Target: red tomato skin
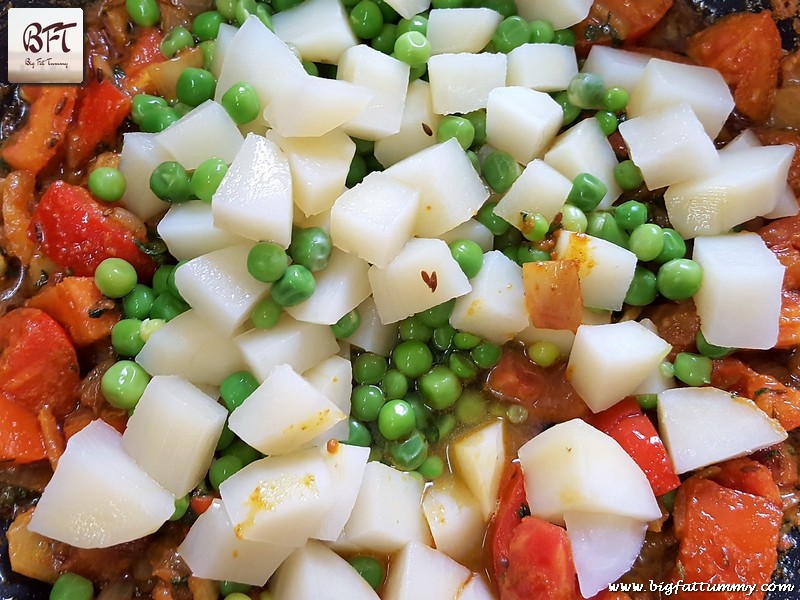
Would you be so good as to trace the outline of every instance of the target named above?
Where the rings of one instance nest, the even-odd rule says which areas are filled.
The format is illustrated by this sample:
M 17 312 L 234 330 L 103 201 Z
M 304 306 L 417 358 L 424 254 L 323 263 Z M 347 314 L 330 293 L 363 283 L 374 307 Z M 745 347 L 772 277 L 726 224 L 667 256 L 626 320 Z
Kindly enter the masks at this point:
M 45 459 L 46 455 L 40 423 L 36 415 L 24 407 L 10 399 L 4 394 L 0 393 L 0 461 L 9 461 L 18 464 L 25 464 Z
M 492 580 L 497 582 L 509 566 L 509 545 L 514 531 L 521 522 L 527 510 L 527 502 L 522 471 L 518 462 L 513 462 L 506 466 L 499 492 L 498 506 L 489 525 L 487 547 L 490 554 L 490 564 Z
M 96 268 L 105 258 L 114 257 L 125 259 L 136 268 L 140 281 L 149 282 L 155 267 L 153 261 L 136 246 L 137 237 L 134 232 L 123 224 L 108 217 L 107 208 L 98 203 L 85 188 L 56 180 L 46 191 L 33 213 L 29 233 L 32 239 L 39 242 L 46 255 L 62 267 L 70 269 L 76 276 L 93 276 Z
M 76 115 L 68 131 L 68 140 L 66 156 L 67 164 L 71 169 L 80 166 L 94 155 L 100 143 L 110 144 L 114 141 L 119 127 L 130 112 L 131 98 L 109 81 L 98 82 L 94 80 L 81 89 L 77 104 Z

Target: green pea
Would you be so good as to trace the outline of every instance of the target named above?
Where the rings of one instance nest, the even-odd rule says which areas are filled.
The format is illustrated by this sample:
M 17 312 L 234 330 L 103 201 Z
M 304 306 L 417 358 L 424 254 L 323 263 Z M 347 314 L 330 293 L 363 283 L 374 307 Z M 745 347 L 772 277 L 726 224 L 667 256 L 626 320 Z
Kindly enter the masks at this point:
M 577 41 L 575 33 L 570 29 L 561 29 L 555 31 L 552 42 L 556 44 L 568 46 L 575 46 Z
M 431 4 L 431 8 L 439 9 L 448 8 L 460 8 L 465 7 L 466 0 L 432 0 Z
M 711 359 L 705 356 L 685 352 L 681 352 L 676 355 L 674 362 L 674 373 L 676 378 L 690 386 L 701 386 L 709 384 L 711 380 L 712 367 L 712 363 Z
M 401 399 L 395 399 L 387 402 L 381 407 L 377 418 L 378 428 L 381 434 L 386 440 L 393 441 L 401 438 L 411 433 L 414 429 L 416 424 L 416 420 L 413 409 L 409 403 Z
M 643 410 L 654 410 L 657 406 L 658 397 L 657 394 L 639 394 L 635 396 L 639 407 Z
M 245 584 L 227 580 L 220 582 L 220 593 L 223 597 L 228 595 L 237 593 L 242 594 L 248 594 L 252 587 L 252 586 Z
M 160 10 L 156 0 L 126 0 L 126 8 L 131 21 L 142 27 L 151 27 L 157 24 L 160 19 Z
M 419 378 L 419 389 L 428 404 L 436 410 L 443 410 L 453 405 L 461 394 L 462 390 L 462 385 L 458 377 L 448 368 L 442 365 L 435 365 L 426 373 Z
M 223 456 L 235 456 L 239 458 L 244 466 L 245 466 L 259 459 L 263 456 L 259 451 L 249 445 L 241 439 L 235 439 L 224 451 Z
M 698 263 L 690 259 L 679 258 L 668 261 L 659 268 L 657 275 L 657 281 L 659 292 L 665 297 L 671 300 L 680 300 L 690 298 L 699 291 L 702 281 L 702 268 Z
M 186 169 L 178 163 L 173 161 L 166 161 L 158 165 L 151 175 L 149 181 L 149 185 L 154 194 L 162 200 L 172 203 L 179 203 L 187 201 L 191 195 L 191 178 Z
M 598 111 L 594 116 L 602 132 L 606 137 L 609 136 L 617 130 L 618 126 L 618 121 L 617 117 L 613 112 L 607 111 Z
M 380 411 L 385 402 L 385 397 L 380 387 L 373 385 L 359 385 L 354 387 L 351 396 L 351 412 L 354 417 L 363 422 L 371 422 L 377 419 Z
M 259 383 L 251 373 L 247 371 L 239 371 L 230 375 L 223 380 L 220 386 L 220 395 L 225 406 L 231 412 L 237 408 L 259 387 Z
M 289 264 L 289 258 L 285 250 L 279 245 L 272 242 L 261 242 L 254 245 L 248 253 L 247 264 L 248 271 L 256 280 L 268 283 L 275 282 L 283 276 Z
M 451 254 L 467 277 L 471 279 L 477 275 L 483 264 L 483 251 L 477 243 L 471 240 L 457 240 L 450 243 L 449 247 Z
M 383 15 L 377 4 L 371 0 L 362 0 L 354 6 L 350 12 L 349 19 L 352 30 L 359 38 L 368 40 L 372 39 L 382 31 L 384 23 Z
M 214 460 L 210 468 L 208 474 L 209 480 L 213 488 L 218 490 L 220 485 L 231 476 L 242 469 L 244 466 L 242 459 L 238 456 L 234 455 L 223 455 Z
M 461 422 L 470 425 L 478 424 L 483 420 L 486 414 L 486 403 L 479 391 L 467 388 L 462 394 L 456 403 L 454 409 L 454 413 L 457 419 Z
M 346 179 L 346 186 L 349 188 L 353 187 L 362 181 L 368 173 L 368 171 L 365 159 L 362 155 L 356 154 L 351 161 L 350 167 Z
M 510 246 L 503 249 L 502 252 L 504 255 L 512 261 L 519 263 L 520 249 L 518 246 Z
M 110 298 L 122 298 L 133 290 L 137 283 L 137 274 L 135 269 L 130 263 L 123 259 L 119 258 L 107 258 L 98 265 L 95 271 L 94 278 L 97 288 L 106 296 Z
M 168 291 L 157 296 L 153 304 L 151 311 L 151 317 L 154 319 L 162 319 L 165 321 L 169 321 L 186 311 L 190 308 L 188 304 L 180 298 Z
M 185 48 L 194 46 L 194 39 L 190 31 L 182 26 L 176 26 L 164 37 L 160 45 L 161 53 L 167 58 L 172 58 L 180 51 Z
M 470 120 L 464 117 L 453 115 L 442 117 L 437 129 L 437 141 L 444 142 L 452 138 L 456 139 L 463 150 L 468 150 L 473 143 L 475 135 L 475 130 L 474 126 Z
M 584 233 L 588 227 L 588 219 L 585 213 L 580 209 L 570 204 L 566 204 L 562 206 L 561 213 L 561 226 L 568 231 Z
M 223 21 L 222 15 L 218 11 L 214 10 L 200 13 L 194 19 L 192 26 L 192 31 L 199 41 L 205 41 L 214 40 L 218 37 L 219 28 Z
M 646 306 L 654 302 L 658 292 L 657 279 L 655 273 L 643 266 L 637 265 L 635 269 L 634 275 L 625 297 L 625 303 L 634 306 Z
M 257 8 L 257 4 L 255 0 L 237 0 L 234 12 L 234 17 L 239 26 L 243 25 L 249 16 L 255 14 Z
M 674 509 L 674 504 L 677 491 L 673 489 L 659 497 L 660 501 L 666 511 L 671 513 Z
M 251 600 L 251 596 L 249 594 L 240 592 L 234 592 L 228 594 L 224 596 L 223 600 Z M 271 600 L 272 597 L 270 593 L 268 600 Z M 268 592 L 262 592 L 262 596 L 264 594 L 268 594 Z
M 127 410 L 133 409 L 137 404 L 150 380 L 149 374 L 138 364 L 129 360 L 123 360 L 115 363 L 106 371 L 101 379 L 101 392 L 108 402 L 116 408 Z
M 360 316 L 357 309 L 353 309 L 340 318 L 335 324 L 331 325 L 332 331 L 334 335 L 337 339 L 344 339 L 350 337 L 355 334 L 359 327 L 361 322 Z
M 224 19 L 228 21 L 232 21 L 235 17 L 236 0 L 215 0 L 214 4 L 216 9 Z
M 349 417 L 349 435 L 345 443 L 349 445 L 364 447 L 369 447 L 372 443 L 372 436 L 368 427 L 363 423 L 352 417 Z
M 423 477 L 426 481 L 432 481 L 440 477 L 444 471 L 444 462 L 441 457 L 434 455 L 429 455 L 423 462 L 417 469 L 417 470 Z
M 494 237 L 493 249 L 504 250 L 512 246 L 516 248 L 519 244 L 523 242 L 524 238 L 521 232 L 516 227 L 509 227 L 506 231 Z
M 486 140 L 486 111 L 481 109 L 482 110 L 476 110 L 465 114 L 462 116 L 472 123 L 474 131 L 473 142 L 472 146 L 476 148 L 482 146 Z
M 629 191 L 638 189 L 644 182 L 643 176 L 640 169 L 630 160 L 625 160 L 615 165 L 613 172 L 615 180 L 622 189 Z
M 660 264 L 668 262 L 674 259 L 683 258 L 687 250 L 685 242 L 678 232 L 670 228 L 663 228 L 662 232 L 664 236 L 662 252 L 653 261 Z
M 407 340 L 400 343 L 396 346 L 392 352 L 391 358 L 394 366 L 399 372 L 410 378 L 415 379 L 428 371 L 433 366 L 433 356 L 431 350 L 425 343 L 414 340 Z
M 143 320 L 141 325 L 139 334 L 143 341 L 146 343 L 154 333 L 166 324 L 166 321 L 162 319 L 154 319 L 148 318 Z
M 723 358 L 737 351 L 736 348 L 723 347 L 710 344 L 706 339 L 701 330 L 698 330 L 696 337 L 696 345 L 699 353 L 707 357 L 714 359 L 718 359 Z
M 135 123 L 140 125 L 144 115 L 154 110 L 168 108 L 168 103 L 164 98 L 147 94 L 137 94 L 132 97 L 131 106 L 131 118 Z
M 505 194 L 521 174 L 522 168 L 512 156 L 507 152 L 496 150 L 488 154 L 484 160 L 482 167 L 482 172 L 487 183 L 493 191 L 499 194 Z
M 546 218 L 539 213 L 525 213 L 522 213 L 522 225 L 521 232 L 526 240 L 535 242 L 542 241 L 546 236 L 549 230 L 549 224 Z
M 419 67 L 426 64 L 432 53 L 431 43 L 424 34 L 417 31 L 410 31 L 398 35 L 394 48 L 395 57 L 399 60 L 413 67 Z
M 234 122 L 240 125 L 248 123 L 256 119 L 259 115 L 261 111 L 261 105 L 257 93 L 251 84 L 244 82 L 237 82 L 230 87 L 223 95 L 221 99 L 221 104 Z
M 618 225 L 623 229 L 627 231 L 631 231 L 647 222 L 648 214 L 648 209 L 646 205 L 638 201 L 630 200 L 618 205 L 615 209 L 614 215 Z
M 495 50 L 502 53 L 509 53 L 514 49 L 530 41 L 531 35 L 531 26 L 527 21 L 517 15 L 508 17 L 501 22 L 493 35 L 492 40 Z
M 414 431 L 406 440 L 390 442 L 387 446 L 390 460 L 394 466 L 402 470 L 411 471 L 415 470 L 420 467 L 427 457 L 428 451 L 428 442 L 420 431 Z
M 587 228 L 586 233 L 613 243 L 623 248 L 627 248 L 628 244 L 628 236 L 618 225 L 613 215 L 607 212 L 602 211 L 600 212 L 592 212 L 587 217 Z
M 299 229 L 293 234 L 291 243 L 288 249 L 289 254 L 295 264 L 302 265 L 312 272 L 320 271 L 327 266 L 333 247 L 330 236 L 322 229 L 318 227 Z
M 271 329 L 277 325 L 283 313 L 283 307 L 276 302 L 271 296 L 267 296 L 258 302 L 253 309 L 250 316 L 254 326 L 258 329 Z
M 190 180 L 190 185 L 191 193 L 199 199 L 205 202 L 210 203 L 221 182 L 228 170 L 228 166 L 225 161 L 219 158 L 212 158 L 205 161 L 198 166 L 193 173 Z
M 426 342 L 431 338 L 433 332 L 433 328 L 425 324 L 418 316 L 415 315 L 400 322 L 399 329 L 399 335 L 402 340 L 416 340 Z
M 455 329 L 447 323 L 433 330 L 432 340 L 433 346 L 438 350 L 443 352 L 447 350 L 451 347 L 455 333 Z
M 554 364 L 560 359 L 561 353 L 559 348 L 553 342 L 541 340 L 530 345 L 527 349 L 527 353 L 530 360 L 541 367 L 548 367 Z
M 227 448 L 236 438 L 235 434 L 229 429 L 227 421 L 223 427 L 215 449 L 217 451 L 221 451 Z
M 156 296 L 152 289 L 146 285 L 137 283 L 130 292 L 123 297 L 122 304 L 124 314 L 127 318 L 143 320 L 149 317 L 152 306 Z
M 173 514 L 168 520 L 172 522 L 180 520 L 184 516 L 188 510 L 190 502 L 189 494 L 175 499 L 174 504 L 175 508 Z
M 75 573 L 68 572 L 60 575 L 54 584 L 49 596 L 50 600 L 91 600 L 94 596 L 94 589 L 91 581 Z
M 630 234 L 628 247 L 637 257 L 640 261 L 647 262 L 656 258 L 661 252 L 663 248 L 664 238 L 662 228 L 655 224 L 650 223 L 646 223 L 635 228 Z
M 402 373 L 396 369 L 388 369 L 384 375 L 381 382 L 381 387 L 387 400 L 403 398 L 408 393 L 409 385 L 408 378 Z
M 479 0 L 478 3 L 480 7 L 489 8 L 501 14 L 505 18 L 512 16 L 517 14 L 517 8 L 514 0 Z
M 485 203 L 479 210 L 475 218 L 482 224 L 490 230 L 494 235 L 499 236 L 507 232 L 511 226 L 508 222 L 494 212 L 494 208 L 497 206 L 497 202 L 491 201 Z
M 144 345 L 144 341 L 140 335 L 141 321 L 137 319 L 122 319 L 112 327 L 111 336 L 112 345 L 117 354 L 124 357 L 134 357 L 140 352 Z
M 529 262 L 538 262 L 551 260 L 551 256 L 548 252 L 538 249 L 531 244 L 522 244 L 516 248 L 516 252 L 512 259 L 520 265 Z
M 161 108 L 155 108 L 147 112 L 143 115 L 139 124 L 142 131 L 148 133 L 157 133 L 164 130 L 179 119 L 177 112 L 172 107 L 165 107 Z
M 458 377 L 463 380 L 469 380 L 475 377 L 478 372 L 478 368 L 472 359 L 467 354 L 459 352 L 453 352 L 448 356 L 447 364 L 451 371 Z
M 571 103 L 568 95 L 566 91 L 560 91 L 552 94 L 552 98 L 561 106 L 563 114 L 562 125 L 566 126 L 575 121 L 581 112 L 580 108 Z
M 628 93 L 624 88 L 618 87 L 611 87 L 606 89 L 602 101 L 602 106 L 608 111 L 616 113 L 624 110 L 627 106 L 630 98 Z
M 302 63 L 303 67 L 307 74 L 315 77 L 319 76 L 319 70 L 316 64 L 310 61 L 304 60 Z
M 275 12 L 279 12 L 287 10 L 302 3 L 303 0 L 272 0 L 272 4 Z
M 500 346 L 492 342 L 484 341 L 473 348 L 470 353 L 471 358 L 480 369 L 489 369 L 495 366 L 499 361 L 502 354 L 502 350 Z
M 450 413 L 446 413 L 438 416 L 436 423 L 437 436 L 440 441 L 448 437 L 453 431 L 457 423 L 457 421 L 454 415 Z
M 418 32 L 424 35 L 427 35 L 428 18 L 421 14 L 418 14 L 409 19 L 403 18 L 397 22 L 397 31 L 398 37 L 409 32 Z
M 478 346 L 478 345 L 482 340 L 477 336 L 468 332 L 463 332 L 459 331 L 454 335 L 453 342 L 456 348 L 463 350 L 470 350 Z
M 511 404 L 506 411 L 506 419 L 510 422 L 514 424 L 519 424 L 523 423 L 528 420 L 529 415 L 528 410 L 524 407 L 518 404 Z
M 294 264 L 288 267 L 280 278 L 273 285 L 271 289 L 272 298 L 280 305 L 286 307 L 294 306 L 306 300 L 312 296 L 316 288 L 316 283 L 312 274 L 304 265 Z
M 589 212 L 595 210 L 607 193 L 607 186 L 599 179 L 595 176 L 589 173 L 580 173 L 573 179 L 571 188 L 566 201 L 585 212 Z
M 216 81 L 212 73 L 204 69 L 198 68 L 190 67 L 183 70 L 177 79 L 176 90 L 177 98 L 182 102 L 194 107 L 214 97 L 216 85 Z
M 577 107 L 584 109 L 590 109 L 595 108 L 601 105 L 605 94 L 605 86 L 601 76 L 593 73 L 579 73 L 572 78 L 567 88 L 567 93 L 570 103 Z
M 99 199 L 106 202 L 115 202 L 121 199 L 125 192 L 126 188 L 126 179 L 122 172 L 115 168 L 107 167 L 99 167 L 91 172 L 88 181 L 89 190 Z
M 542 20 L 534 20 L 530 22 L 531 32 L 530 43 L 551 43 L 555 36 L 555 31 L 551 22 Z
M 348 559 L 349 563 L 373 589 L 378 590 L 383 584 L 385 577 L 385 568 L 378 560 L 371 556 L 357 555 Z
M 434 328 L 448 324 L 451 315 L 455 304 L 455 299 L 453 299 L 425 310 L 415 315 L 419 318 L 420 322 L 429 327 Z
M 371 39 L 371 44 L 374 49 L 386 54 L 391 54 L 394 52 L 394 48 L 397 38 L 397 28 L 395 24 L 389 23 L 385 23 L 379 33 Z
M 354 381 L 359 384 L 377 384 L 381 382 L 387 370 L 388 366 L 386 358 L 377 354 L 370 352 L 364 352 L 356 357 L 352 365 Z

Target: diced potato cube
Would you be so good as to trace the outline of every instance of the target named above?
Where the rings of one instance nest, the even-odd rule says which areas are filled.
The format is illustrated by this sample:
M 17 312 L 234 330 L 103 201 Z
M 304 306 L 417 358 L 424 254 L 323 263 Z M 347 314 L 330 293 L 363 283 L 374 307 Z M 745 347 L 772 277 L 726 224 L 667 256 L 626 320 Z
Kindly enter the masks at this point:
M 359 184 L 343 193 L 335 202 L 331 210 L 331 237 L 334 245 L 371 263 L 382 267 L 388 264 L 411 238 L 418 211 L 419 191 L 389 176 L 383 171 L 370 174 Z
M 528 163 L 511 187 L 495 206 L 494 212 L 521 231 L 525 230 L 524 215 L 540 214 L 550 223 L 560 211 L 572 187 L 571 181 L 545 162 L 537 159 Z
M 571 80 L 578 72 L 577 60 L 574 47 L 559 44 L 543 43 L 526 43 L 513 49 L 508 55 L 507 86 L 520 86 L 543 92 L 552 92 L 565 90 Z
M 596 119 L 585 119 L 558 136 L 543 158 L 545 162 L 572 181 L 580 173 L 590 173 L 602 181 L 608 190 L 598 208 L 609 208 L 622 192 L 613 175 L 614 168 L 618 163 L 615 153 L 608 140 L 602 132 Z
M 597 74 L 602 77 L 606 87 L 620 87 L 624 89 L 630 94 L 636 87 L 651 57 L 646 54 L 614 48 L 597 44 L 592 46 L 580 72 Z
M 356 308 L 360 318 L 360 326 L 352 336 L 346 338 L 346 342 L 361 349 L 388 357 L 396 342 L 399 323 L 382 324 L 374 299 L 370 296 Z
M 177 497 L 182 497 L 190 491 L 204 478 L 212 459 L 217 442 L 227 417 L 225 408 L 183 378 L 175 376 L 157 376 L 152 378 L 128 422 L 122 438 L 122 447 L 153 479 Z
M 463 240 L 469 240 L 474 242 L 479 245 L 484 252 L 488 252 L 493 248 L 494 236 L 491 231 L 475 219 L 470 219 L 437 237 L 449 244 L 456 241 Z
M 477 573 L 473 573 L 472 577 L 462 589 L 460 593 L 457 597 L 457 600 L 494 600 L 495 597 L 484 577 Z
M 436 548 L 456 560 L 465 560 L 480 543 L 485 532 L 485 524 L 479 503 L 463 483 L 451 477 L 440 477 L 434 481 L 432 486 L 427 488 L 422 502 L 423 510 L 433 538 Z
M 672 346 L 635 320 L 603 325 L 580 325 L 576 333 L 567 368 L 567 376 L 571 384 L 593 412 L 599 412 L 608 408 L 632 393 L 664 359 Z
M 373 95 L 368 105 L 356 116 L 343 125 L 343 130 L 352 136 L 368 140 L 377 140 L 399 132 L 405 104 L 410 69 L 410 65 L 361 43 L 348 49 L 340 56 L 337 72 L 337 79 L 362 86 L 372 91 Z
M 212 198 L 212 210 L 215 225 L 252 240 L 272 241 L 287 248 L 291 240 L 292 212 L 292 180 L 288 161 L 285 155 L 275 143 L 255 134 L 249 134 Z
M 633 253 L 610 242 L 589 235 L 561 230 L 552 257 L 559 260 L 572 260 L 578 262 L 580 284 L 584 305 L 591 308 L 599 308 L 611 310 L 620 310 L 634 275 L 637 259 Z
M 172 205 L 162 219 L 158 222 L 157 230 L 163 241 L 167 244 L 170 254 L 180 261 L 193 259 L 201 255 L 235 245 L 249 244 L 250 241 L 229 231 L 219 228 L 214 225 L 211 205 L 201 201 L 191 201 Z
M 411 82 L 408 87 L 404 109 L 399 132 L 393 135 L 377 140 L 374 145 L 374 154 L 376 158 L 383 166 L 388 167 L 403 159 L 436 143 L 436 134 L 441 116 L 433 112 L 430 89 L 430 84 L 424 80 L 417 79 Z
M 346 415 L 350 415 L 351 407 L 352 377 L 352 366 L 350 360 L 335 354 L 302 373 L 303 377 L 313 386 L 330 400 L 338 408 Z M 307 442 L 307 446 L 323 446 L 331 439 L 342 441 L 347 440 L 349 436 L 349 421 L 345 419 L 336 424 L 330 429 Z
M 725 347 L 761 349 L 770 349 L 777 343 L 782 300 L 782 290 L 785 268 L 757 233 L 742 233 L 695 238 L 693 258 L 703 269 L 702 284 L 694 299 L 701 322 L 701 329 L 707 341 L 712 344 Z
M 375 460 L 366 464 L 360 490 L 355 505 L 342 535 L 336 543 L 335 548 L 350 551 L 369 551 L 381 553 L 393 553 L 406 544 L 413 541 L 430 544 L 430 533 L 421 508 L 423 485 L 422 481 Z
M 222 67 L 226 55 L 231 47 L 232 41 L 234 37 L 247 23 L 241 27 L 237 27 L 223 22 L 220 26 L 216 40 L 215 49 L 211 62 L 209 71 L 214 75 L 219 85 Z M 260 21 L 256 16 L 256 20 Z
M 490 41 L 495 31 L 503 18 L 498 12 L 489 8 L 456 8 L 436 9 L 431 10 L 428 16 L 428 23 L 426 35 L 431 44 L 433 54 L 470 52 L 475 53 L 480 52 Z
M 405 19 L 410 19 L 414 16 L 427 10 L 431 4 L 430 0 L 391 0 L 386 3 Z
M 551 143 L 563 122 L 563 110 L 548 94 L 523 87 L 512 86 L 493 89 L 488 95 L 486 123 L 486 132 L 487 142 L 499 150 L 509 152 L 519 163 L 526 164 L 534 158 L 538 158 Z
M 383 594 L 384 600 L 455 600 L 464 584 L 471 576 L 471 572 L 464 566 L 456 562 L 444 553 L 424 545 L 413 542 L 406 545 L 393 559 Z
M 777 420 L 771 418 L 749 399 L 712 387 L 689 387 L 667 390 L 659 394 L 658 403 L 659 430 L 678 474 L 684 473 L 732 458 L 749 454 L 755 451 L 778 443 L 786 439 L 787 433 Z
M 458 329 L 471 332 L 486 339 L 503 344 L 527 326 L 529 322 L 525 301 L 521 267 L 499 251 L 495 250 L 484 254 L 483 266 L 476 276 L 471 279 L 472 291 L 457 299 L 450 320 L 451 325 Z
M 464 222 L 473 216 L 489 196 L 489 192 L 472 165 L 469 159 L 454 138 L 445 142 L 425 149 L 395 164 L 382 173 L 393 178 L 408 186 L 419 190 L 419 202 L 414 229 L 415 236 L 424 237 L 435 237 Z
M 347 12 L 339 0 L 307 0 L 288 9 L 277 12 L 272 18 L 275 34 L 285 42 L 293 44 L 299 51 L 304 60 L 319 62 L 338 63 L 340 56 L 347 48 L 357 45 L 358 41 L 351 29 Z
M 479 504 L 483 520 L 487 523 L 495 510 L 502 473 L 507 461 L 505 446 L 505 433 L 503 421 L 499 420 L 488 425 L 469 432 L 455 440 L 451 446 L 451 453 L 456 474 L 462 479 Z
M 564 0 L 557 2 L 550 0 L 517 0 L 517 7 L 521 16 L 527 20 L 543 20 L 550 21 L 555 29 L 563 29 L 579 23 L 588 15 L 592 4 L 591 0 Z
M 233 581 L 248 585 L 263 586 L 286 558 L 296 549 L 292 546 L 253 541 L 237 536 L 221 500 L 216 499 L 206 511 L 199 516 L 178 548 L 178 553 L 190 568 L 194 576 L 208 579 Z
M 506 78 L 507 56 L 501 53 L 446 53 L 432 56 L 427 63 L 434 111 L 439 114 L 465 113 L 486 107 L 489 93 L 493 89 L 505 86 Z
M 170 205 L 160 199 L 150 190 L 149 180 L 152 173 L 162 162 L 175 160 L 171 153 L 156 142 L 155 134 L 134 132 L 123 134 L 123 145 L 119 160 L 119 169 L 125 177 L 127 183 L 125 193 L 121 201 L 121 205 L 144 221 L 164 212 Z
M 395 322 L 422 311 L 468 293 L 471 288 L 469 281 L 452 255 L 446 243 L 437 239 L 416 238 L 411 240 L 391 262 L 383 268 L 372 266 L 368 273 L 369 280 L 376 306 L 382 322 L 386 324 Z
M 658 59 L 652 59 L 647 64 L 635 89 L 631 90 L 630 102 L 627 107 L 628 116 L 634 118 L 659 108 L 684 102 L 690 105 L 701 122 L 710 138 L 716 138 L 734 106 L 734 101 L 729 88 L 718 71 L 711 68 L 684 64 Z
M 691 179 L 711 175 L 720 167 L 720 159 L 713 142 L 708 136 L 689 105 L 685 103 L 681 103 L 660 108 L 619 124 L 619 131 L 626 143 L 632 160 L 639 167 L 648 189 L 653 190 Z M 658 140 L 658 144 L 653 144 L 653 140 Z
M 275 327 L 266 330 L 255 329 L 234 338 L 234 344 L 240 351 L 250 369 L 256 378 L 263 382 L 276 365 L 287 364 L 298 372 L 303 372 L 338 352 L 339 347 L 329 325 L 313 324 L 294 320 L 288 315 L 283 315 Z
M 360 489 L 370 452 L 370 448 L 343 444 L 326 444 L 319 449 L 331 472 L 332 477 L 334 501 L 331 507 L 328 511 L 319 530 L 312 534 L 312 538 L 333 542 L 339 538 L 353 510 Z

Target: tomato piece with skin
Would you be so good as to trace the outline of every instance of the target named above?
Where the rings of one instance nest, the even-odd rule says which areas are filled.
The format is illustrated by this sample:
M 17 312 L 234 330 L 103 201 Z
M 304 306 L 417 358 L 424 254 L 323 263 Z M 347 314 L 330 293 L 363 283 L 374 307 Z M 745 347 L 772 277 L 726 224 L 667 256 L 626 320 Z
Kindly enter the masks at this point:
M 629 43 L 641 37 L 653 28 L 663 17 L 672 6 L 674 0 L 595 0 L 587 17 L 575 26 L 577 41 L 577 48 L 580 53 L 585 55 L 591 45 L 596 43 L 605 44 L 624 42 Z
M 645 474 L 656 496 L 660 496 L 680 486 L 680 480 L 662 441 L 650 419 L 643 413 L 634 398 L 626 398 L 608 409 L 589 417 L 588 422 L 614 439 L 632 458 Z
M 779 488 L 792 489 L 797 485 L 800 480 L 800 461 L 794 448 L 788 442 L 781 442 L 781 443 L 759 451 L 751 456 L 770 470 L 773 479 Z
M 769 469 L 765 466 L 749 457 L 743 457 L 729 460 L 709 468 L 709 474 L 707 478 L 725 487 L 761 497 L 767 500 L 776 506 L 781 507 L 782 503 L 780 491 Z
M 37 416 L 25 407 L 10 399 L 7 395 L 0 393 L 0 461 L 4 462 L 9 461 L 18 464 L 26 464 L 45 459 L 46 455 L 41 427 Z
M 76 115 L 69 129 L 66 156 L 67 167 L 74 168 L 80 166 L 95 155 L 97 148 L 101 143 L 110 144 L 114 142 L 119 127 L 131 111 L 131 98 L 108 80 L 101 82 L 93 80 L 81 90 L 77 102 Z
M 514 531 L 525 515 L 529 514 L 522 471 L 519 462 L 511 462 L 505 469 L 499 490 L 497 509 L 490 523 L 487 538 L 490 542 L 487 546 L 489 553 L 492 581 L 498 582 L 505 572 L 509 565 L 509 545 Z
M 69 184 L 63 181 L 57 181 L 49 186 L 33 213 L 29 233 L 32 239 L 39 241 L 45 254 L 60 266 L 70 269 L 76 276 L 93 276 L 96 268 L 105 258 L 116 257 L 124 259 L 132 264 L 143 282 L 149 281 L 155 269 L 152 259 L 141 251 L 136 242 L 144 241 L 143 232 L 134 231 L 128 223 L 114 218 L 115 212 L 123 209 L 105 207 L 95 200 L 85 188 Z

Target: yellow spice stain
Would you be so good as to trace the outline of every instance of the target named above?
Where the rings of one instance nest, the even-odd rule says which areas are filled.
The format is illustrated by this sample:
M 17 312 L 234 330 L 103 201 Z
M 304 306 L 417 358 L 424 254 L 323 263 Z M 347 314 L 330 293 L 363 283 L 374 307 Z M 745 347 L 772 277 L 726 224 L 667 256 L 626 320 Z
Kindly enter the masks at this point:
M 321 411 L 314 416 L 303 422 L 290 424 L 283 432 L 285 434 L 289 434 L 296 428 L 304 432 L 310 429 L 315 430 L 321 429 L 329 419 L 330 409 L 326 409 Z
M 474 316 L 481 308 L 482 303 L 480 299 L 476 299 L 471 303 L 467 309 L 467 316 Z
M 309 497 L 317 497 L 319 492 L 313 472 L 303 475 L 282 474 L 274 479 L 260 483 L 253 491 L 248 498 L 248 515 L 242 522 L 234 526 L 234 532 L 237 538 L 244 539 L 246 531 L 254 526 L 257 518 L 262 512 L 273 512 L 277 510 L 286 502 L 290 500 L 303 500 Z
M 591 240 L 586 234 L 580 233 L 575 233 L 570 236 L 569 243 L 563 256 L 559 257 L 563 260 L 571 260 L 577 263 L 579 271 L 579 277 L 584 277 L 590 273 L 597 264 L 591 251 Z

